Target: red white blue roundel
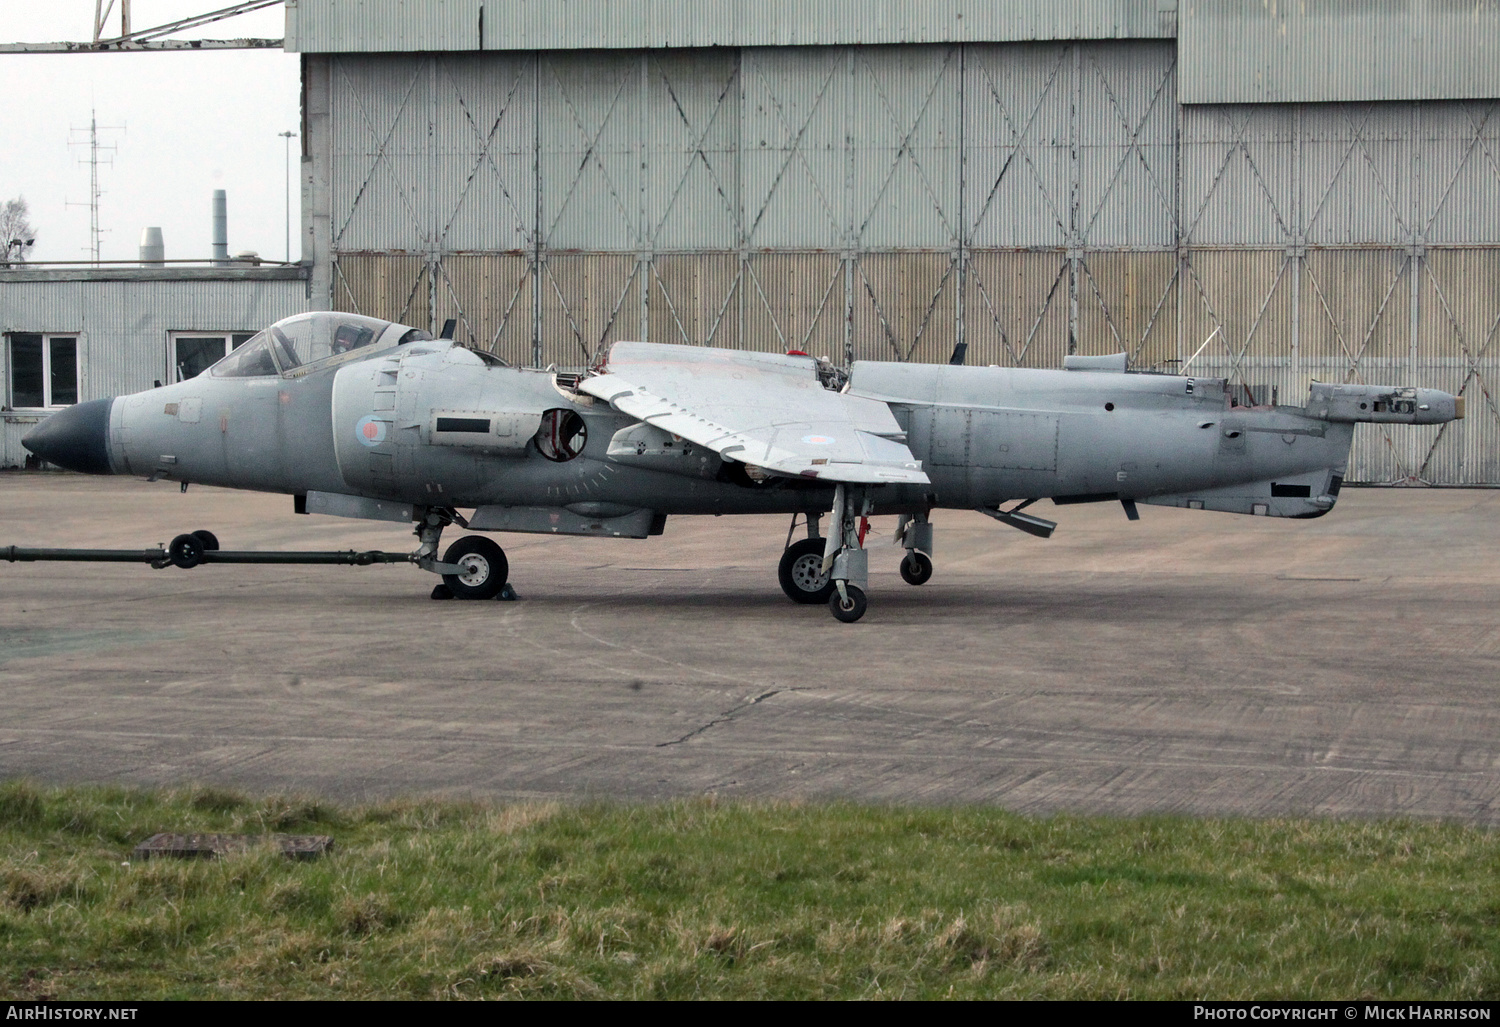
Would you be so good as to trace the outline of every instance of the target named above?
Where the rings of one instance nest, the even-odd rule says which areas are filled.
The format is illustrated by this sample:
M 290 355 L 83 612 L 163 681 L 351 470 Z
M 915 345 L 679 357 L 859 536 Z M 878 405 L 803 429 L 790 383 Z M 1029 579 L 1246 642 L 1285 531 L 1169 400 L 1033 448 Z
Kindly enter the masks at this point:
M 830 436 L 815 434 L 811 434 L 802 437 L 801 442 L 805 444 L 814 445 L 831 445 L 835 443 L 836 439 Z
M 386 438 L 388 422 L 371 415 L 367 415 L 359 420 L 355 426 L 355 433 L 358 440 L 367 447 L 374 447 L 380 445 Z

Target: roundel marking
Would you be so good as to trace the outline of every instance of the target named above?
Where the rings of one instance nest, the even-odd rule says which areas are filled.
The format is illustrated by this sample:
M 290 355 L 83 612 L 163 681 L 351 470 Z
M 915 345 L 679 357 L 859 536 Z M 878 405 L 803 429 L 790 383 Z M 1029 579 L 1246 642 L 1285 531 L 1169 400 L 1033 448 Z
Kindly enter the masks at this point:
M 367 415 L 359 420 L 355 426 L 355 435 L 359 442 L 368 447 L 374 447 L 379 445 L 385 440 L 388 422 L 378 418 L 374 415 Z
M 836 438 L 824 435 L 813 434 L 802 437 L 801 441 L 805 444 L 816 445 L 831 445 L 836 442 Z

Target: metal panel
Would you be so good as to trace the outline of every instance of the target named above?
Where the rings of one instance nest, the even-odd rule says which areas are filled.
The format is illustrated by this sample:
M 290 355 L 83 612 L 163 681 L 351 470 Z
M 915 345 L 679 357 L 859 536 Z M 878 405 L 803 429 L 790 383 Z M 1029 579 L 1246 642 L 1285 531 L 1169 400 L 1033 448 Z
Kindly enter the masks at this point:
M 963 204 L 969 244 L 979 247 L 1067 246 L 1072 228 L 1071 202 L 1072 88 L 1074 77 L 1074 49 L 1066 46 L 997 46 L 966 47 L 963 86 L 964 125 Z
M 1401 250 L 1384 249 L 1309 252 L 1301 268 L 1299 339 L 1302 372 L 1324 381 L 1396 384 L 1406 380 L 1410 374 L 1411 318 L 1409 259 Z M 1395 382 L 1381 377 L 1397 373 Z
M 702 253 L 691 255 L 658 255 L 649 266 L 650 288 L 648 297 L 649 319 L 647 337 L 649 341 L 738 348 L 742 345 L 740 308 L 742 279 L 740 259 L 733 253 Z
M 961 234 L 958 197 L 961 96 L 959 47 L 903 47 L 899 48 L 862 48 L 851 51 L 847 126 L 843 126 L 842 139 L 804 140 L 803 146 L 835 148 L 845 139 L 851 152 L 847 199 L 850 237 L 858 247 L 947 248 L 958 244 Z
M 1156 42 L 1095 45 L 967 48 L 964 60 L 964 207 L 971 245 L 1003 247 L 1025 246 L 1168 248 L 1175 244 L 1176 177 L 1174 59 L 1171 47 Z
M 743 316 L 743 348 L 779 352 L 795 349 L 839 361 L 846 349 L 846 269 L 846 265 L 837 255 L 824 253 L 769 253 L 754 255 L 747 259 L 741 289 Z
M 432 322 L 440 328 L 449 317 L 457 321 L 455 337 L 460 342 L 495 353 L 513 364 L 531 364 L 533 352 L 533 279 L 530 259 L 523 255 L 496 253 L 447 255 L 436 265 Z
M 643 128 L 646 56 L 637 54 L 605 53 L 597 54 L 547 54 L 541 58 L 539 107 L 542 238 L 552 248 L 588 250 L 634 250 L 644 236 L 644 174 L 640 144 Z
M 1302 233 L 1310 244 L 1349 245 L 1377 242 L 1398 245 L 1411 240 L 1415 229 L 1412 188 L 1418 148 L 1412 109 L 1409 105 L 1343 104 L 1300 107 L 1296 112 L 1302 165 L 1296 172 L 1300 180 Z
M 1025 0 L 939 0 L 918 4 L 904 0 L 731 0 L 710 4 L 681 0 L 589 0 L 586 15 L 543 0 L 509 0 L 505 3 L 458 0 L 288 0 L 286 49 L 299 52 L 668 48 L 923 43 L 1110 38 L 1171 38 L 1176 28 L 1175 0 L 1052 0 L 1044 5 Z
M 1500 177 L 1500 100 L 1473 102 L 1449 102 L 1420 104 L 1413 134 L 1422 141 L 1418 149 L 1417 187 L 1419 196 L 1417 230 L 1424 242 L 1448 244 L 1496 244 L 1500 239 Z
M 1198 246 L 1236 245 L 1279 246 L 1293 245 L 1297 236 L 1296 185 L 1294 159 L 1297 109 L 1251 106 L 1247 107 L 1193 107 L 1181 109 L 1181 231 L 1185 241 Z
M 331 305 L 332 309 L 363 314 L 431 330 L 432 326 L 431 292 L 427 261 L 422 257 L 403 253 L 339 253 L 334 270 L 334 292 Z
M 1494 58 L 1500 47 L 1500 2 L 1489 0 L 1448 3 L 1405 2 L 1401 0 L 1344 4 L 1267 3 L 1262 0 L 1197 0 L 1182 7 L 1178 41 L 1182 70 L 1179 87 L 1182 103 L 1260 103 L 1397 100 L 1493 97 L 1500 94 L 1500 65 Z
M 336 61 L 331 68 L 332 181 L 333 247 L 340 249 L 392 248 L 419 251 L 430 248 L 431 218 L 424 220 L 418 173 L 426 166 L 428 91 L 427 60 L 409 57 Z
M 689 251 L 703 249 L 735 249 L 741 245 L 740 148 L 740 59 L 736 51 L 656 52 L 647 56 L 641 160 L 646 165 L 643 237 L 646 247 L 656 251 Z
M 550 256 L 542 269 L 540 295 L 541 366 L 581 367 L 592 361 L 603 345 L 621 339 L 638 339 L 644 334 L 643 268 L 633 255 L 588 253 Z
M 353 51 L 439 51 L 480 49 L 480 16 L 483 0 L 363 0 L 357 3 L 338 0 L 286 0 L 286 49 L 291 52 L 326 53 Z
M 1175 58 L 1169 46 L 1152 42 L 1077 46 L 1076 80 L 1076 207 L 1072 245 L 1111 247 L 1171 247 L 1175 242 L 1175 146 L 1176 106 L 1173 100 Z
M 1194 250 L 1187 260 L 1178 287 L 1184 365 L 1192 375 L 1224 377 L 1239 385 L 1273 385 L 1281 395 L 1293 395 L 1296 376 L 1292 323 L 1295 261 L 1276 251 L 1222 250 Z
M 965 338 L 968 343 L 967 362 L 972 365 L 987 365 L 1059 368 L 1068 348 L 1068 261 L 1055 254 L 1018 251 L 975 251 L 970 255 L 964 286 Z
M 1500 384 L 1500 249 L 1428 250 L 1422 263 L 1418 303 L 1422 315 L 1415 351 L 1421 382 L 1466 396 L 1466 418 L 1440 426 L 1425 453 L 1419 452 L 1413 471 L 1424 480 L 1458 484 L 1500 483 L 1500 404 L 1495 393 Z
M 1179 359 L 1177 323 L 1178 317 L 1177 290 L 1179 261 L 1175 253 L 1119 252 L 1090 254 L 1081 266 L 1085 280 L 1080 291 L 1077 353 L 1086 354 L 1128 353 L 1131 368 L 1169 368 L 1168 362 Z
M 958 279 L 952 258 L 947 253 L 881 253 L 862 255 L 852 266 L 852 358 L 867 360 L 918 360 L 926 362 L 947 362 L 956 337 Z
M 535 222 L 536 180 L 534 159 L 536 62 L 530 55 L 498 55 L 452 54 L 434 58 L 432 77 L 434 96 L 431 106 L 431 161 L 421 185 L 431 191 L 437 247 L 446 251 L 530 249 L 534 243 L 532 229 Z
M 1420 104 L 1345 104 L 1278 106 L 1198 106 L 1182 108 L 1183 234 L 1196 245 L 1407 245 L 1414 241 L 1450 243 L 1494 243 L 1500 235 L 1500 221 L 1472 215 L 1500 202 L 1500 103 L 1452 102 Z
M 744 233 L 747 245 L 758 248 L 843 248 L 850 245 L 847 181 L 852 173 L 852 157 L 844 144 L 853 53 L 846 49 L 801 49 L 747 50 L 742 55 L 741 154 Z
M 389 248 L 423 252 L 436 248 L 513 250 L 530 247 L 534 210 L 534 60 L 526 57 L 457 55 L 394 56 L 333 60 L 331 78 L 333 246 L 341 250 Z

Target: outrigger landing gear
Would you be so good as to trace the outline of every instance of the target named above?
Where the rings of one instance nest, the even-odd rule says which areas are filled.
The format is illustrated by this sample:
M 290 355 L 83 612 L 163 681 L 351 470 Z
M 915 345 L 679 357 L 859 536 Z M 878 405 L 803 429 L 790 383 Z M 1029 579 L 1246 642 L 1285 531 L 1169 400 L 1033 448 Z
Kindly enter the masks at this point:
M 829 609 L 838 620 L 849 623 L 859 620 L 866 613 L 867 601 L 864 590 L 868 583 L 868 553 L 862 546 L 873 504 L 868 488 L 852 489 L 841 483 L 836 488 L 831 520 L 832 528 L 826 541 L 821 569 L 830 576 L 833 589 L 828 598 Z
M 933 532 L 928 510 L 912 515 L 902 515 L 897 526 L 896 538 L 907 550 L 900 566 L 901 577 L 909 584 L 916 586 L 926 583 L 932 577 L 933 567 L 931 559 Z

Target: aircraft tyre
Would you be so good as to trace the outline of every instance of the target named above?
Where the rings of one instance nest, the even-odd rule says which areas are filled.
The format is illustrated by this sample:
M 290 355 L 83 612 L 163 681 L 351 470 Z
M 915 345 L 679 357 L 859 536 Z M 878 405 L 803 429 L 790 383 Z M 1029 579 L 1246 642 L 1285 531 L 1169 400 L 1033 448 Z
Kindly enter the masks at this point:
M 508 579 L 508 562 L 502 548 L 489 538 L 482 536 L 467 536 L 449 545 L 442 562 L 462 566 L 466 570 L 461 574 L 443 574 L 442 578 L 454 598 L 468 600 L 489 600 L 498 595 Z
M 856 586 L 846 583 L 847 602 L 841 597 L 835 588 L 828 601 L 829 607 L 835 618 L 846 623 L 852 623 L 859 620 L 865 614 L 867 607 L 867 599 L 864 592 Z
M 190 533 L 202 542 L 203 546 L 206 551 L 217 551 L 221 548 L 217 537 L 211 532 L 205 529 L 199 529 Z
M 183 569 L 188 569 L 198 566 L 202 561 L 206 547 L 202 539 L 193 534 L 183 534 L 174 538 L 168 548 L 168 558 L 173 565 Z
M 825 544 L 825 539 L 804 539 L 787 548 L 781 558 L 778 571 L 779 581 L 784 592 L 793 601 L 800 604 L 821 604 L 827 602 L 829 595 L 835 592 L 833 583 L 821 568 Z
M 918 586 L 927 582 L 933 574 L 933 565 L 931 559 L 925 554 L 912 549 L 900 564 L 900 573 L 904 581 L 913 586 Z

